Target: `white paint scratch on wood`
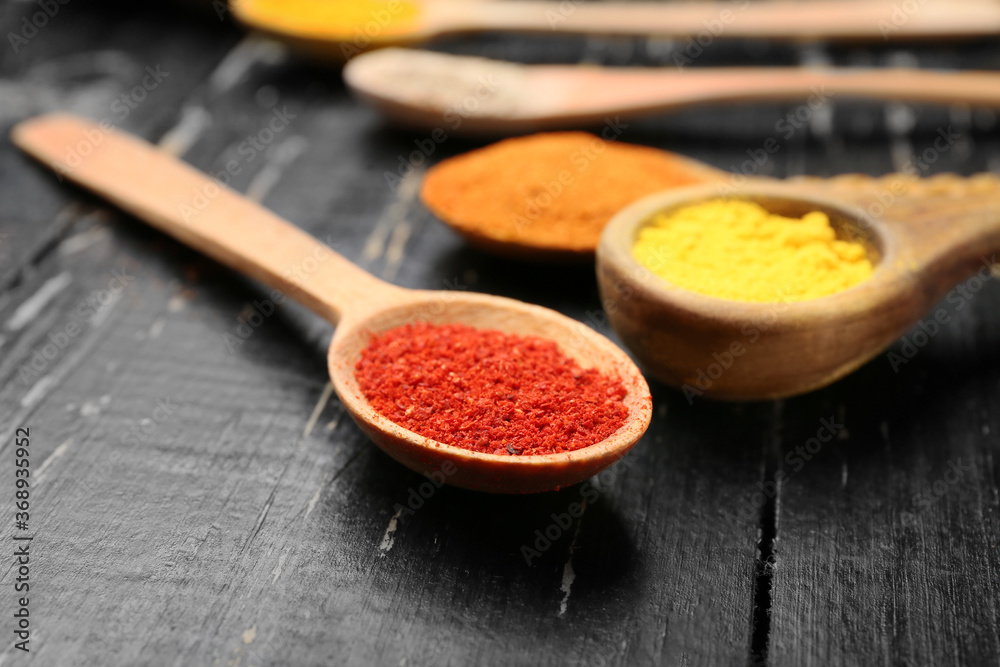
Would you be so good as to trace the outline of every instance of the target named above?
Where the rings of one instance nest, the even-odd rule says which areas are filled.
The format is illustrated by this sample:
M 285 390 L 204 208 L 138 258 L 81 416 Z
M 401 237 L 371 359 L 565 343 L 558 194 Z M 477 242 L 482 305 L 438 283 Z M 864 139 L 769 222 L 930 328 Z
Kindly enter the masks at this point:
M 183 108 L 177 123 L 162 136 L 158 144 L 161 150 L 177 157 L 182 156 L 190 149 L 211 124 L 212 118 L 210 113 L 203 107 L 199 105 L 190 105 Z
M 108 229 L 102 225 L 97 227 L 93 227 L 81 233 L 69 237 L 62 241 L 57 248 L 57 253 L 62 256 L 66 256 L 78 253 L 110 235 Z
M 826 141 L 830 140 L 833 136 L 834 132 L 833 120 L 835 107 L 832 101 L 828 100 L 823 104 L 818 106 L 809 106 L 812 112 L 809 118 L 810 129 L 814 135 Z M 803 46 L 800 53 L 800 61 L 804 67 L 820 68 L 829 67 L 833 64 L 825 46 L 820 43 L 810 43 Z
M 29 390 L 21 400 L 19 410 L 7 420 L 0 422 L 0 429 L 7 428 L 0 431 L 0 442 L 7 442 L 12 438 L 17 425 L 27 420 L 40 400 L 54 387 L 58 386 L 82 361 L 92 355 L 96 347 L 106 340 L 106 337 L 95 335 L 87 335 L 78 345 L 68 348 L 66 356 L 53 367 L 49 374 L 39 379 L 37 383 Z
M 575 572 L 573 566 L 573 556 L 581 529 L 584 514 L 587 506 L 585 498 L 581 505 L 581 515 L 577 521 L 577 525 L 569 548 L 568 558 L 564 566 L 560 589 L 564 595 L 560 603 L 558 617 L 564 616 L 567 610 L 573 584 L 575 580 Z
M 242 633 L 242 640 L 244 644 L 251 644 L 255 640 L 257 632 L 255 623 L 252 627 Z
M 46 472 L 53 462 L 64 455 L 73 442 L 73 437 L 70 437 L 56 448 L 42 463 L 37 470 L 35 474 L 35 485 L 41 484 L 44 480 Z
M 404 257 L 405 246 L 410 236 L 411 226 L 405 219 L 400 221 L 394 229 L 385 255 L 386 265 L 381 275 L 387 280 L 393 280 L 396 275 Z
M 275 568 L 272 572 L 273 575 L 272 580 L 272 584 L 276 583 L 281 574 L 283 566 L 287 557 L 288 553 L 288 549 L 287 547 L 279 557 L 278 562 Z
M 39 379 L 22 398 L 20 403 L 23 408 L 27 408 L 34 407 L 40 400 L 56 382 L 56 378 L 51 375 L 46 375 Z
M 209 85 L 213 93 L 218 94 L 226 91 L 238 84 L 247 74 L 253 65 L 259 62 L 274 64 L 279 63 L 287 57 L 287 50 L 283 45 L 273 40 L 252 34 L 239 42 L 218 65 L 209 78 Z
M 174 294 L 169 300 L 167 306 L 169 312 L 178 312 L 182 310 L 185 306 L 186 302 L 183 296 L 179 294 Z
M 338 413 L 336 417 L 328 422 L 325 428 L 326 432 L 333 432 L 337 427 L 339 425 L 341 416 L 344 413 L 340 412 L 342 413 Z
M 99 306 L 92 317 L 90 323 L 93 328 L 98 328 L 104 324 L 111 312 L 120 300 L 123 291 L 112 292 L 110 298 Z
M 247 188 L 245 196 L 253 201 L 261 202 L 280 180 L 281 176 L 288 166 L 308 148 L 308 143 L 304 137 L 295 135 L 278 145 L 269 156 L 268 161 L 265 165 L 253 178 Z
M 148 333 L 148 338 L 155 340 L 161 335 L 165 327 L 166 319 L 162 317 L 158 317 L 151 326 Z
M 909 136 L 916 123 L 916 118 L 912 109 L 904 103 L 888 103 L 885 110 L 886 124 L 890 141 L 890 153 L 894 170 L 899 171 L 911 170 L 914 155 L 912 143 Z
M 94 416 L 100 413 L 100 407 L 97 402 L 91 401 L 86 401 L 81 407 L 79 413 L 81 416 L 86 417 Z
M 311 433 L 329 400 L 333 393 L 333 384 L 328 382 L 324 388 L 317 403 L 314 408 L 312 413 L 304 429 L 303 436 L 308 437 Z
M 888 103 L 885 108 L 886 125 L 890 141 L 890 153 L 893 163 L 893 168 L 897 171 L 904 171 L 912 162 L 914 156 L 912 143 L 909 136 L 916 124 L 916 115 L 910 106 L 902 103 Z M 895 52 L 888 55 L 886 65 L 890 67 L 914 68 L 919 67 L 919 63 L 914 55 L 906 52 Z
M 52 299 L 72 283 L 72 274 L 64 271 L 48 280 L 33 294 L 24 301 L 14 312 L 6 323 L 6 328 L 10 331 L 18 331 L 36 318 L 39 314 Z
M 384 212 L 377 222 L 362 251 L 362 260 L 369 262 L 376 260 L 384 254 L 386 247 L 386 243 L 394 229 L 398 227 L 401 222 L 405 222 L 406 213 L 411 204 L 416 200 L 422 180 L 423 170 L 415 168 L 402 178 L 397 189 L 397 198 Z
M 572 555 L 565 564 L 562 577 L 561 590 L 564 594 L 560 603 L 560 607 L 558 615 L 560 617 L 564 616 L 568 607 L 568 601 L 571 594 L 572 585 L 575 579 L 575 574 L 572 563 Z
M 330 477 L 329 472 L 323 476 L 320 484 L 315 492 L 308 502 L 306 511 L 303 519 L 307 518 L 315 508 L 321 498 L 325 486 Z
M 382 556 L 387 553 L 392 549 L 394 542 L 394 534 L 397 529 L 398 521 L 403 511 L 403 507 L 400 507 L 391 518 L 381 541 L 379 548 Z

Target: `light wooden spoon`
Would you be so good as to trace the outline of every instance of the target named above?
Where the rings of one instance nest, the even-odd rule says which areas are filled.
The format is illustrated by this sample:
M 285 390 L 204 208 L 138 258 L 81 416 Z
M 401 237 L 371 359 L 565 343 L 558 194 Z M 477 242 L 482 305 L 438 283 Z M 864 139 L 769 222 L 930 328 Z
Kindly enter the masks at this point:
M 894 180 L 872 188 L 873 180 L 847 178 L 828 183 L 816 180 L 785 183 L 752 182 L 740 187 L 696 186 L 653 195 L 621 211 L 605 228 L 597 253 L 599 284 L 603 302 L 612 326 L 650 374 L 667 383 L 682 388 L 689 398 L 700 396 L 737 400 L 775 398 L 802 393 L 831 383 L 878 354 L 916 323 L 961 280 L 978 271 L 982 281 L 1000 273 L 995 253 L 1000 249 L 1000 190 L 996 177 L 984 176 L 964 180 L 949 175 L 927 185 Z M 841 237 L 864 242 L 877 266 L 872 278 L 852 288 L 823 298 L 789 303 L 748 303 L 714 298 L 675 287 L 637 263 L 631 252 L 638 230 L 654 212 L 720 196 L 751 200 L 778 214 L 797 216 L 813 210 L 826 211 Z M 929 315 L 924 321 L 921 347 L 942 327 L 940 321 Z M 905 190 L 912 185 L 925 194 L 913 197 Z
M 273 0 L 232 0 L 231 9 L 240 22 L 321 56 L 343 61 L 366 49 L 390 45 L 412 45 L 443 35 L 484 31 L 505 31 L 639 36 L 652 35 L 695 38 L 698 49 L 720 38 L 807 40 L 873 40 L 978 37 L 1000 34 L 1000 5 L 990 0 L 919 0 L 912 10 L 897 0 L 818 0 L 807 2 L 790 0 L 711 2 L 629 3 L 590 2 L 583 0 L 552 1 L 386 0 L 316 0 L 320 11 L 304 17 L 291 14 L 302 9 L 302 3 L 283 4 Z
M 12 130 L 15 144 L 68 178 L 188 245 L 241 272 L 290 295 L 337 326 L 328 354 L 329 373 L 335 390 L 352 418 L 381 449 L 411 469 L 429 475 L 450 461 L 456 470 L 446 475 L 448 483 L 465 488 L 500 493 L 529 493 L 555 489 L 582 481 L 617 461 L 640 439 L 651 419 L 651 400 L 647 384 L 631 360 L 616 345 L 583 324 L 548 309 L 505 298 L 473 293 L 402 289 L 374 278 L 296 227 L 190 167 L 134 137 L 68 115 L 48 115 L 23 122 Z M 415 321 L 455 323 L 550 339 L 582 365 L 621 379 L 628 393 L 624 401 L 629 413 L 624 425 L 605 441 L 568 453 L 520 457 L 477 453 L 437 442 L 402 428 L 372 409 L 359 390 L 353 369 L 371 334 Z
M 919 102 L 1000 106 L 1000 72 L 942 72 L 908 69 L 713 68 L 614 68 L 556 65 L 524 65 L 482 58 L 404 49 L 384 49 L 355 58 L 344 69 L 344 79 L 356 95 L 402 125 L 455 134 L 498 135 L 601 124 L 614 115 L 629 118 L 724 102 L 748 102 L 778 100 L 802 100 L 814 108 L 836 97 L 858 97 Z

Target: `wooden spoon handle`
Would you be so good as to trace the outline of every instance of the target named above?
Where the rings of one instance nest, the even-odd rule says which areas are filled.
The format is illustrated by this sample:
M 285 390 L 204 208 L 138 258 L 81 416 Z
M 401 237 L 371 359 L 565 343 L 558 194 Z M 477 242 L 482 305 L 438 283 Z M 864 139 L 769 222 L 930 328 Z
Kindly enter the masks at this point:
M 679 71 L 671 68 L 652 69 L 578 68 L 540 66 L 535 69 L 543 87 L 547 80 L 553 89 L 561 79 L 567 96 L 563 104 L 593 113 L 599 110 L 641 111 L 666 110 L 713 102 L 802 99 L 813 108 L 840 96 L 936 103 L 961 103 L 979 105 L 1000 106 L 1000 73 L 972 71 L 958 72 L 941 72 L 905 69 L 876 69 L 742 68 L 710 68 Z M 793 130 L 805 121 L 801 118 L 789 118 L 784 121 Z
M 372 277 L 305 232 L 197 170 L 137 138 L 115 130 L 107 122 L 98 124 L 68 115 L 54 113 L 17 124 L 11 133 L 14 144 L 53 168 L 59 176 L 75 182 L 197 250 L 292 297 L 335 324 L 343 314 L 369 310 L 372 304 L 398 297 L 403 290 Z
M 602 34 L 653 35 L 701 38 L 694 46 L 704 48 L 703 42 L 723 38 L 771 38 L 797 40 L 819 39 L 868 40 L 985 36 L 1000 33 L 1000 4 L 992 0 L 966 0 L 947 2 L 940 0 L 922 0 L 910 6 L 897 0 L 816 0 L 809 2 L 790 0 L 711 2 L 686 1 L 668 3 L 599 3 L 576 0 L 542 2 L 511 0 L 502 2 L 466 3 L 481 28 Z

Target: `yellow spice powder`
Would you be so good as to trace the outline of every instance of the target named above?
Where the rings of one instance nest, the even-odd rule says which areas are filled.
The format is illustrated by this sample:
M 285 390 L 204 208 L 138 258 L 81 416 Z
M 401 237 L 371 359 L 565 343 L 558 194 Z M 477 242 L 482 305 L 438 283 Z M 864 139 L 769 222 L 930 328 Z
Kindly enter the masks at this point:
M 411 30 L 420 17 L 420 8 L 417 2 L 410 0 L 243 0 L 239 8 L 243 14 L 271 27 L 298 32 L 346 39 L 371 40 Z
M 635 258 L 654 273 L 681 288 L 719 298 L 750 302 L 788 302 L 817 298 L 849 288 L 869 278 L 874 270 L 864 248 L 860 243 L 838 240 L 827 215 L 821 212 L 811 212 L 798 219 L 772 214 L 756 203 L 737 200 L 717 199 L 657 214 L 640 231 L 633 248 Z

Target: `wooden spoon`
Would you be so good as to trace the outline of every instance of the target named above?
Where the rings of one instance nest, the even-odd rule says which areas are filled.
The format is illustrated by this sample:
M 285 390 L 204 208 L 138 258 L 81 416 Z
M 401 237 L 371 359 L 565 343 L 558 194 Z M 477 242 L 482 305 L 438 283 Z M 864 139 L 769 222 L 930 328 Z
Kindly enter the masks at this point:
M 446 481 L 459 487 L 501 493 L 528 493 L 556 489 L 589 478 L 621 458 L 640 439 L 651 419 L 651 398 L 645 381 L 631 360 L 614 344 L 583 324 L 547 309 L 504 298 L 473 293 L 402 289 L 374 278 L 296 227 L 185 164 L 134 137 L 67 115 L 49 115 L 23 122 L 13 129 L 14 143 L 61 174 L 179 240 L 229 266 L 290 295 L 337 326 L 328 353 L 329 372 L 335 390 L 354 421 L 386 453 L 413 470 L 429 475 L 451 461 L 457 470 Z M 520 457 L 478 453 L 437 442 L 400 427 L 372 409 L 360 392 L 354 373 L 355 365 L 371 334 L 415 321 L 456 323 L 551 339 L 583 366 L 620 378 L 628 391 L 624 402 L 629 411 L 625 424 L 608 439 L 569 453 Z
M 814 107 L 838 96 L 937 103 L 1000 106 L 1000 72 L 940 72 L 910 69 L 710 68 L 614 68 L 555 65 L 524 65 L 482 58 L 404 49 L 385 49 L 354 58 L 344 69 L 344 79 L 355 94 L 395 121 L 408 126 L 454 134 L 507 135 L 539 130 L 603 124 L 608 117 L 630 118 L 714 103 L 778 100 L 804 100 Z
M 699 396 L 737 400 L 775 398 L 798 394 L 827 385 L 878 354 L 909 329 L 962 279 L 978 271 L 983 280 L 1000 273 L 995 254 L 1000 248 L 1000 181 L 995 177 L 983 176 L 972 179 L 945 177 L 916 197 L 886 180 L 883 188 L 858 187 L 848 178 L 832 184 L 814 180 L 786 184 L 754 182 L 722 192 L 718 186 L 696 186 L 650 196 L 621 211 L 605 229 L 597 253 L 599 289 L 612 326 L 650 374 L 667 383 L 682 388 L 689 399 Z M 877 265 L 872 278 L 852 288 L 823 298 L 791 303 L 748 303 L 714 298 L 675 287 L 638 264 L 631 251 L 638 230 L 655 212 L 721 196 L 751 200 L 778 214 L 796 216 L 815 210 L 827 212 L 841 237 L 862 241 Z M 928 315 L 924 329 L 928 339 L 942 324 Z
M 698 38 L 693 44 L 699 49 L 719 38 L 806 40 L 886 40 L 993 36 L 1000 31 L 1000 5 L 991 0 L 919 0 L 912 9 L 897 0 L 837 0 L 752 2 L 741 0 L 726 3 L 692 2 L 653 3 L 649 2 L 607 3 L 570 0 L 565 2 L 436 0 L 335 0 L 331 3 L 316 2 L 319 9 L 301 17 L 302 3 L 285 4 L 272 0 L 232 0 L 231 9 L 240 22 L 326 58 L 343 61 L 366 49 L 390 45 L 413 45 L 442 35 L 483 31 L 506 31 L 644 36 L 649 35 Z

